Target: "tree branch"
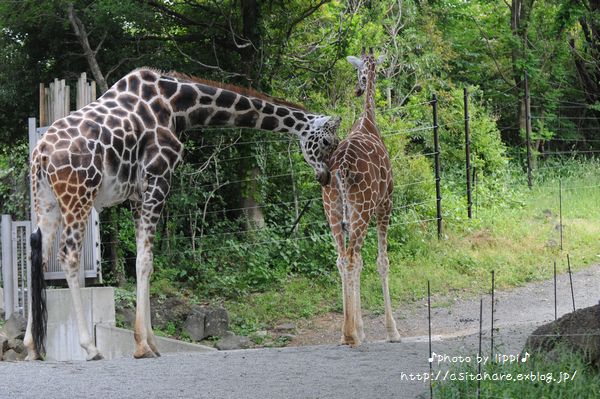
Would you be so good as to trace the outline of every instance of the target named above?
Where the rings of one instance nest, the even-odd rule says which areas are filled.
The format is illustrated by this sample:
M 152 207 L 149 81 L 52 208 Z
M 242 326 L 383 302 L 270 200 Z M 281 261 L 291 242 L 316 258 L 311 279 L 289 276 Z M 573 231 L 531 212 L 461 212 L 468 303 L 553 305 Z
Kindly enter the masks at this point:
M 73 7 L 73 3 L 69 3 L 68 8 L 68 16 L 74 32 L 84 51 L 85 57 L 90 67 L 92 73 L 102 93 L 106 92 L 108 89 L 107 83 L 105 78 L 96 59 L 96 52 L 91 48 L 86 30 L 81 21 L 76 15 Z

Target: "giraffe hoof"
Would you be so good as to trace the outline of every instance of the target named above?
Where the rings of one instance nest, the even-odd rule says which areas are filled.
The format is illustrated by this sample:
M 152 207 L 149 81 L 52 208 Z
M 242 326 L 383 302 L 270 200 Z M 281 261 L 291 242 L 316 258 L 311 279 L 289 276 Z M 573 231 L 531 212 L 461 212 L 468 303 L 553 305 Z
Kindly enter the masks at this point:
M 101 354 L 99 352 L 92 356 L 90 356 L 85 360 L 89 361 L 92 361 L 103 360 L 104 358 Z
M 154 358 L 158 356 L 153 352 L 150 349 L 142 354 L 134 354 L 134 358 L 139 359 L 150 358 Z
M 387 336 L 387 340 L 388 342 L 397 343 L 402 342 L 401 337 L 397 330 L 393 329 L 395 330 L 391 333 L 388 333 Z
M 355 348 L 359 346 L 360 346 L 361 342 L 358 338 L 348 337 L 343 336 L 340 341 L 340 345 L 347 345 L 351 347 L 351 348 Z

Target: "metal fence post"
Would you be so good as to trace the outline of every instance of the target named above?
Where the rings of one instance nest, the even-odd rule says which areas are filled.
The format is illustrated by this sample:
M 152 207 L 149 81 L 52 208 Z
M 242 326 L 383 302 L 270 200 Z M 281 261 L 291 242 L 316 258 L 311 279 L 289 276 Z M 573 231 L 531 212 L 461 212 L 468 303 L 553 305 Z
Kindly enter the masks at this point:
M 440 150 L 438 130 L 437 97 L 434 93 L 432 101 L 433 111 L 433 122 L 434 144 L 434 150 L 435 154 L 434 158 L 435 168 L 436 196 L 437 229 L 438 235 L 438 239 L 442 238 L 443 231 L 442 226 L 441 191 L 440 162 Z
M 470 153 L 471 151 L 470 126 L 469 124 L 470 120 L 468 106 L 468 90 L 465 86 L 464 91 L 464 111 L 465 133 L 465 141 L 466 163 L 466 172 L 467 194 L 467 206 L 468 218 L 471 219 L 472 217 L 472 201 L 471 178 L 471 157 Z
M 12 249 L 12 219 L 10 215 L 2 215 L 1 220 L 2 261 L 2 278 L 4 286 L 4 301 L 5 319 L 8 319 L 15 309 L 14 297 L 13 274 Z
M 531 122 L 530 101 L 530 97 L 528 81 L 528 75 L 526 70 L 525 72 L 524 78 L 525 96 L 525 106 L 526 128 L 526 135 L 527 157 L 527 173 L 528 187 L 531 188 L 533 183 L 532 182 L 532 165 L 531 142 Z

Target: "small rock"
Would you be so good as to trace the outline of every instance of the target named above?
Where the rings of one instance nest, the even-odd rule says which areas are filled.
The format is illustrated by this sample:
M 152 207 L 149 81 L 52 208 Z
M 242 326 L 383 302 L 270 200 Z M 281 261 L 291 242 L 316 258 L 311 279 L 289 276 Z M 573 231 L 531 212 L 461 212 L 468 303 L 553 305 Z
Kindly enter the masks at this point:
M 252 345 L 250 341 L 246 336 L 227 335 L 219 340 L 216 345 L 215 345 L 217 349 L 221 350 L 225 350 L 246 349 Z
M 196 310 L 193 314 L 189 315 L 185 321 L 182 331 L 195 341 L 200 341 L 206 337 L 205 330 L 205 313 L 200 311 Z
M 257 337 L 262 338 L 267 338 L 269 335 L 268 331 L 262 330 L 261 331 L 257 331 L 253 334 Z
M 173 297 L 169 297 L 163 300 L 160 298 L 155 298 L 151 298 L 152 320 L 152 325 L 165 330 L 170 324 L 176 325 L 181 325 L 181 324 L 191 312 L 190 305 L 180 298 Z
M 4 352 L 3 356 L 3 360 L 6 361 L 21 361 L 25 359 L 26 357 L 26 353 L 18 353 L 15 351 L 11 349 L 7 350 L 9 351 Z
M 19 339 L 23 339 L 24 337 L 26 326 L 26 319 L 17 313 L 13 313 L 6 322 L 3 328 L 4 335 L 9 339 L 13 339 L 15 338 Z
M 295 337 L 295 335 L 291 334 L 282 334 L 278 337 L 281 339 L 285 341 L 290 341 L 294 339 Z
M 204 330 L 205 337 L 218 336 L 223 336 L 228 329 L 229 319 L 227 311 L 224 308 L 218 307 L 216 308 L 210 308 L 206 310 Z
M 294 331 L 296 328 L 295 324 L 291 323 L 285 323 L 274 327 L 274 330 L 278 332 L 285 332 Z
M 8 349 L 11 349 L 18 353 L 23 353 L 25 350 L 25 348 L 22 340 L 18 339 L 11 339 L 7 341 L 8 347 Z

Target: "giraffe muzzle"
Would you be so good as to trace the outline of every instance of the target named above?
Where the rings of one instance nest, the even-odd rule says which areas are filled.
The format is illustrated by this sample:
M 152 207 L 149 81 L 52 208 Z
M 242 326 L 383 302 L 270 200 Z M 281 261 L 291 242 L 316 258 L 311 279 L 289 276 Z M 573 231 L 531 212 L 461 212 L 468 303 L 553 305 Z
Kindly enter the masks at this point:
M 357 87 L 355 89 L 355 93 L 357 97 L 361 96 L 364 92 L 364 88 L 363 90 L 358 84 Z
M 320 186 L 325 186 L 329 184 L 331 177 L 329 170 L 324 170 L 316 173 L 316 177 L 317 181 L 322 185 Z

